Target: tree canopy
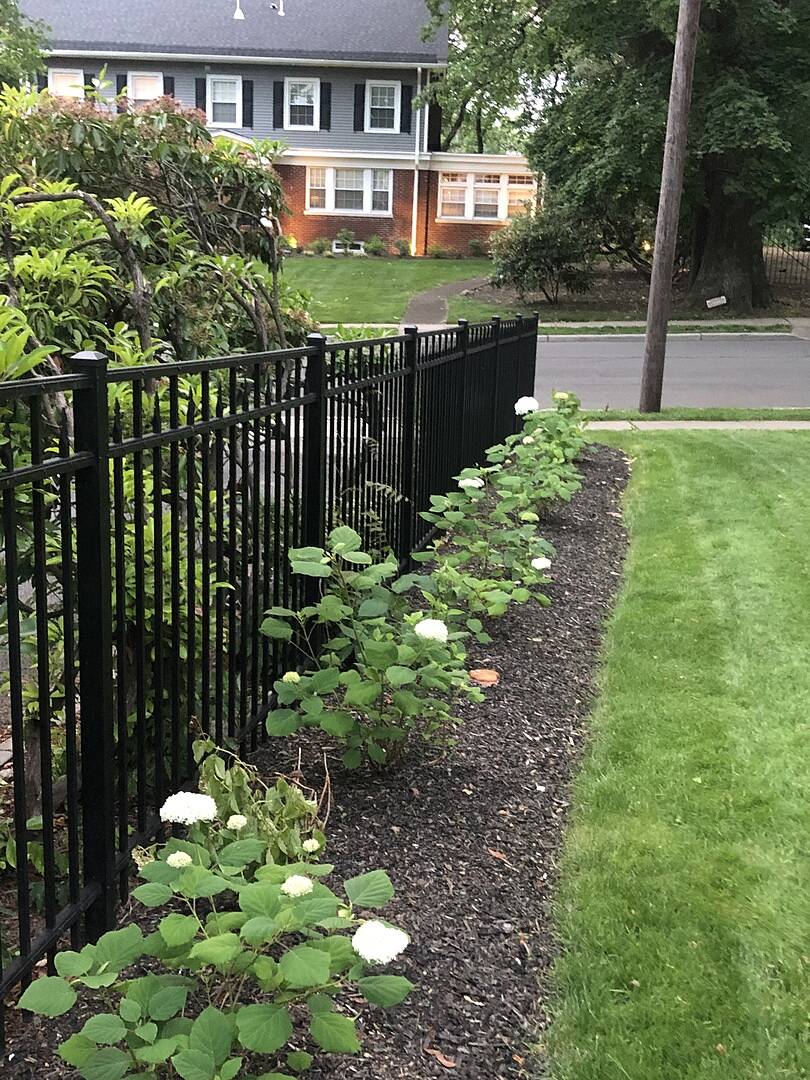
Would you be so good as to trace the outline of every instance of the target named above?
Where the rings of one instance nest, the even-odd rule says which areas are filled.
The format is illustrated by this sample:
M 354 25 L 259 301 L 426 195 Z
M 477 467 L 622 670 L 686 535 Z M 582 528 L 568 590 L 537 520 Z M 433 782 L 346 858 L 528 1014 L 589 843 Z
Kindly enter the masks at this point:
M 0 0 L 0 84 L 16 85 L 35 74 L 42 69 L 42 49 L 44 44 L 46 28 L 43 24 L 29 21 L 19 10 L 17 0 Z

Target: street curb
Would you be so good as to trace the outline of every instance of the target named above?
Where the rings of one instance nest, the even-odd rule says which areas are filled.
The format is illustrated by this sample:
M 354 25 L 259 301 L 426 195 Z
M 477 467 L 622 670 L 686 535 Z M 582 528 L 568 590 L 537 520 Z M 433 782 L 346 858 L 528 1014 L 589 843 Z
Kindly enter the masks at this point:
M 668 339 L 698 340 L 724 338 L 734 339 L 741 338 L 770 340 L 790 338 L 803 341 L 788 331 L 760 333 L 752 332 L 733 332 L 669 333 Z M 611 333 L 593 334 L 538 334 L 538 341 L 546 342 L 564 340 L 571 341 L 622 340 L 643 340 L 646 334 L 642 333 L 616 334 Z

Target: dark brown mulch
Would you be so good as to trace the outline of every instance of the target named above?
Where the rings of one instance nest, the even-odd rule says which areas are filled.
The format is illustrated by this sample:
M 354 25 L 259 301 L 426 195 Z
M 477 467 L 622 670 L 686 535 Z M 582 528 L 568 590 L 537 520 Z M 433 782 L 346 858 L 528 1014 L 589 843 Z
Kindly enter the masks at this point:
M 395 772 L 380 775 L 332 773 L 336 805 L 329 823 L 329 857 L 341 879 L 379 866 L 388 869 L 398 893 L 383 915 L 410 932 L 413 940 L 397 969 L 418 985 L 408 1000 L 393 1010 L 363 1009 L 360 1021 L 365 1051 L 357 1058 L 322 1058 L 307 1076 L 314 1080 L 336 1077 L 366 1080 L 416 1080 L 440 1076 L 477 1080 L 538 1075 L 543 1065 L 529 1056 L 546 1020 L 543 985 L 556 951 L 550 910 L 562 832 L 567 816 L 570 778 L 583 744 L 603 626 L 619 584 L 626 541 L 618 506 L 628 475 L 628 463 L 620 453 L 602 447 L 584 457 L 584 490 L 544 519 L 543 534 L 557 547 L 549 609 L 530 604 L 516 608 L 492 627 L 493 644 L 470 647 L 470 667 L 492 667 L 502 674 L 500 686 L 487 690 L 485 703 L 466 707 L 456 746 L 445 758 L 420 749 Z M 6 1049 L 16 1055 L 0 1072 L 10 1077 L 75 1076 L 55 1058 L 53 1028 L 65 1035 L 67 1025 L 64 1019 L 27 1025 Z M 286 769 L 289 744 L 275 744 L 261 754 L 269 772 Z M 304 768 L 308 780 L 316 785 L 320 768 L 314 746 L 304 744 Z

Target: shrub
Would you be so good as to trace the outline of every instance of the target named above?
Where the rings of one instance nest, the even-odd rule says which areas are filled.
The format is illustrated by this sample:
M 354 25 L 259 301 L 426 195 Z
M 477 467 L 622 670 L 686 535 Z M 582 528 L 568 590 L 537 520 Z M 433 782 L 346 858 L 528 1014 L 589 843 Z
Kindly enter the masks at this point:
M 393 246 L 400 258 L 410 257 L 411 253 L 411 245 L 410 240 L 403 238 L 398 238 L 393 241 Z
M 434 243 L 428 246 L 427 253 L 428 257 L 435 259 L 448 259 L 457 257 L 455 252 L 437 243 Z
M 308 250 L 317 255 L 322 255 L 331 252 L 331 240 L 324 237 L 320 237 L 311 241 L 308 246 Z
M 468 247 L 470 256 L 475 257 L 484 257 L 488 255 L 489 251 L 489 240 L 484 240 L 480 238 L 474 238 L 469 241 Z
M 379 257 L 384 256 L 388 254 L 388 247 L 384 240 L 379 235 L 374 235 L 365 241 L 365 251 L 367 255 Z
M 493 237 L 491 251 L 494 263 L 493 283 L 499 287 L 514 287 L 522 300 L 529 293 L 540 291 L 551 305 L 557 305 L 561 289 L 565 289 L 570 295 L 589 291 L 592 276 L 590 261 L 593 252 L 591 242 L 584 232 L 561 210 L 539 208 L 531 212 L 518 215 L 502 230 Z
M 158 910 L 172 904 L 146 938 L 134 922 L 102 936 L 97 943 L 56 955 L 56 975 L 35 979 L 20 998 L 20 1007 L 50 1018 L 70 1012 L 83 988 L 104 1000 L 102 1011 L 92 1011 L 81 1030 L 61 1043 L 58 1054 L 89 1080 L 129 1075 L 192 1079 L 245 1077 L 243 1056 L 261 1055 L 274 1076 L 307 1070 L 314 1058 L 308 1052 L 284 1049 L 294 1037 L 294 1025 L 306 1020 L 310 1037 L 324 1052 L 353 1053 L 360 1049 L 354 1019 L 335 1008 L 335 996 L 346 991 L 375 1005 L 392 1006 L 403 1001 L 413 987 L 403 976 L 379 974 L 379 967 L 394 960 L 410 944 L 406 933 L 359 912 L 382 909 L 394 895 L 387 873 L 375 870 L 344 881 L 342 897 L 322 883 L 334 867 L 309 861 L 278 864 L 268 859 L 268 837 L 243 818 L 224 820 L 218 802 L 205 793 L 178 792 L 167 800 L 160 814 L 165 820 L 188 826 L 184 839 L 173 838 L 139 866 L 143 882 L 132 895 L 146 907 Z M 144 957 L 150 960 L 147 974 L 124 977 L 123 972 Z M 228 774 L 228 764 L 217 756 L 214 772 Z M 283 813 L 274 814 L 277 829 L 284 830 Z
M 355 240 L 355 232 L 352 230 L 347 228 L 343 228 L 336 234 L 336 239 L 343 247 L 343 254 L 348 256 L 351 246 Z

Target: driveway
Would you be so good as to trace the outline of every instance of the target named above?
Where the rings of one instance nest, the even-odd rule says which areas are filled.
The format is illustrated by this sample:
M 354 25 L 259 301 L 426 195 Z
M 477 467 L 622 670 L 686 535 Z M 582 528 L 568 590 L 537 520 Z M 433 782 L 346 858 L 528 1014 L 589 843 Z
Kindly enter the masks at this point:
M 718 336 L 700 339 L 672 334 L 668 341 L 663 394 L 663 406 L 721 407 L 810 407 L 810 341 L 787 335 Z M 632 337 L 579 340 L 565 337 L 539 342 L 535 392 L 541 402 L 546 401 L 554 388 L 576 391 L 586 408 L 638 408 L 644 336 Z

